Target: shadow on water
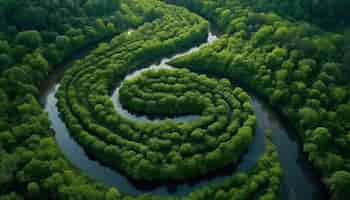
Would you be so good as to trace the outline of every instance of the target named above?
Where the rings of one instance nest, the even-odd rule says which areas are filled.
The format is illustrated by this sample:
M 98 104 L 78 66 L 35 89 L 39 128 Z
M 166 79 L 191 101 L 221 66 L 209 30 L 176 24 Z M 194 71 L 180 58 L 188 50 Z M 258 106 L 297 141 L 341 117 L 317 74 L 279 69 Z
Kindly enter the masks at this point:
M 264 150 L 264 135 L 263 133 L 266 128 L 271 129 L 273 134 L 273 142 L 276 146 L 279 153 L 283 171 L 284 172 L 283 185 L 281 191 L 281 199 L 286 200 L 323 200 L 325 196 L 321 185 L 317 178 L 301 153 L 300 148 L 295 137 L 291 137 L 292 133 L 289 134 L 287 130 L 293 130 L 284 125 L 280 117 L 272 111 L 272 109 L 252 94 L 252 103 L 257 119 L 256 133 L 253 142 L 246 153 L 242 158 L 238 165 L 226 167 L 208 175 L 184 182 L 166 182 L 160 183 L 138 182 L 131 180 L 123 174 L 119 172 L 102 165 L 98 162 L 89 157 L 82 147 L 69 135 L 69 132 L 64 123 L 60 118 L 56 105 L 57 101 L 55 95 L 59 87 L 59 82 L 64 72 L 63 68 L 52 73 L 42 89 L 40 100 L 49 116 L 54 131 L 56 140 L 63 153 L 70 162 L 84 173 L 89 176 L 108 185 L 117 187 L 121 191 L 133 195 L 138 195 L 142 194 L 183 196 L 198 188 L 203 187 L 209 184 L 216 184 L 221 182 L 229 177 L 234 173 L 240 171 L 246 171 L 254 165 L 262 154 Z M 178 54 L 170 58 L 164 58 L 158 64 L 154 64 L 132 73 L 127 77 L 131 77 L 136 75 L 146 68 L 170 67 L 166 63 L 175 57 L 182 56 L 198 50 L 200 46 L 188 50 L 184 53 Z M 118 90 L 116 89 L 112 96 L 114 104 L 124 117 L 137 120 L 151 120 L 144 116 L 134 116 L 123 109 L 118 103 Z M 201 45 L 207 45 L 215 41 L 218 38 L 210 32 L 207 42 Z M 184 122 L 187 120 L 195 120 L 198 116 L 184 116 L 180 119 L 176 119 L 180 122 Z

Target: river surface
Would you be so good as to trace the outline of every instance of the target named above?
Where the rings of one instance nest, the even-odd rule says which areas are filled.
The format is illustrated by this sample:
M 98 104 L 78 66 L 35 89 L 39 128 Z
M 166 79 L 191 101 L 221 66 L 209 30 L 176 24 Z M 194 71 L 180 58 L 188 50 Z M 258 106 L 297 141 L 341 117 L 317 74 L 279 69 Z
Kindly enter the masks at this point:
M 52 128 L 55 133 L 55 138 L 65 157 L 77 168 L 90 177 L 111 186 L 115 186 L 121 191 L 133 195 L 148 194 L 166 196 L 170 195 L 175 196 L 183 196 L 201 187 L 211 184 L 217 184 L 228 178 L 234 173 L 241 171 L 247 171 L 254 165 L 264 152 L 264 129 L 272 129 L 272 139 L 277 148 L 280 158 L 283 172 L 283 176 L 280 199 L 285 200 L 321 200 L 326 199 L 326 193 L 324 187 L 321 183 L 303 155 L 292 128 L 286 126 L 281 117 L 272 110 L 268 105 L 264 103 L 258 98 L 254 94 L 250 94 L 254 111 L 257 118 L 257 124 L 254 139 L 247 152 L 236 166 L 228 166 L 223 169 L 200 178 L 184 182 L 173 183 L 175 182 L 155 184 L 135 182 L 129 179 L 121 173 L 104 166 L 97 161 L 89 157 L 82 147 L 71 137 L 67 128 L 61 119 L 56 105 L 57 101 L 55 95 L 59 87 L 59 82 L 64 72 L 63 67 L 52 73 L 42 88 L 40 100 L 49 116 Z M 210 32 L 207 41 L 203 44 L 169 58 L 163 58 L 159 63 L 140 67 L 141 69 L 129 74 L 126 78 L 131 78 L 136 76 L 144 70 L 163 68 L 172 68 L 165 63 L 174 58 L 197 51 L 204 45 L 208 45 L 216 40 L 217 36 Z M 125 117 L 135 120 L 150 121 L 163 119 L 151 119 L 146 116 L 137 116 L 130 113 L 122 108 L 118 100 L 118 88 L 113 92 L 112 99 L 116 109 Z M 196 119 L 198 116 L 189 115 L 171 119 L 183 122 Z M 128 34 L 132 34 L 131 30 Z

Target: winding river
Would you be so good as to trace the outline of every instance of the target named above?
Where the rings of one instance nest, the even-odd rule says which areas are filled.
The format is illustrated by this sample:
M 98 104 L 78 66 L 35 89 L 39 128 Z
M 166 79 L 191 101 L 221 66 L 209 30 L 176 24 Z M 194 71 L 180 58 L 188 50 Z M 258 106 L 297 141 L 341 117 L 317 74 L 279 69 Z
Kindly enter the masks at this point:
M 221 182 L 238 171 L 245 171 L 251 168 L 257 161 L 264 151 L 264 130 L 268 128 L 272 130 L 272 136 L 273 142 L 276 146 L 279 154 L 284 175 L 282 182 L 281 193 L 281 199 L 286 200 L 321 200 L 326 199 L 326 192 L 313 170 L 307 163 L 306 159 L 303 155 L 292 128 L 288 128 L 280 116 L 253 94 L 251 94 L 253 107 L 257 118 L 257 125 L 254 140 L 247 152 L 237 166 L 229 166 L 219 172 L 193 180 L 180 183 L 172 183 L 154 184 L 134 182 L 122 174 L 102 165 L 98 162 L 90 158 L 83 149 L 69 134 L 69 132 L 64 123 L 60 118 L 56 105 L 57 101 L 55 95 L 59 86 L 59 82 L 64 72 L 64 67 L 61 68 L 52 73 L 42 89 L 40 99 L 48 115 L 55 133 L 55 138 L 65 157 L 77 168 L 90 177 L 111 186 L 115 186 L 121 191 L 133 195 L 138 195 L 142 194 L 183 196 L 198 188 L 211 184 L 216 184 Z M 139 70 L 130 74 L 125 78 L 130 78 L 137 75 L 143 70 L 147 70 L 157 68 L 168 68 L 172 66 L 165 64 L 170 60 L 176 57 L 185 55 L 198 50 L 201 46 L 210 44 L 216 40 L 218 37 L 209 31 L 207 42 L 170 58 L 163 58 L 159 63 L 146 66 Z M 113 94 L 112 99 L 116 108 L 121 113 L 126 117 L 136 120 L 163 120 L 161 119 L 150 119 L 145 116 L 136 116 L 123 109 L 118 101 L 118 87 Z M 198 116 L 183 116 L 172 120 L 185 121 L 196 119 Z M 132 34 L 131 30 L 128 34 Z M 69 63 L 64 64 L 69 66 Z

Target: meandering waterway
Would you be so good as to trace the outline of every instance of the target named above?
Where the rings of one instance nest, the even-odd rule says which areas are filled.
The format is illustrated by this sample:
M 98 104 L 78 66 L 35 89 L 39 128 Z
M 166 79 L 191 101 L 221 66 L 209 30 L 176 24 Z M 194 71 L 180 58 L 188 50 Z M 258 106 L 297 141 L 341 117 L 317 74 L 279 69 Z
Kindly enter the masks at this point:
M 121 173 L 104 166 L 97 161 L 89 157 L 82 147 L 70 136 L 69 131 L 61 119 L 56 105 L 57 101 L 55 95 L 59 87 L 59 82 L 64 72 L 62 68 L 52 73 L 42 89 L 41 94 L 41 102 L 49 116 L 55 134 L 55 138 L 65 157 L 77 168 L 90 177 L 111 186 L 115 186 L 121 191 L 133 195 L 138 195 L 147 193 L 155 195 L 168 195 L 183 196 L 198 188 L 211 184 L 216 184 L 221 182 L 226 179 L 234 173 L 250 169 L 257 161 L 264 151 L 264 129 L 272 129 L 272 139 L 277 148 L 279 154 L 284 175 L 282 183 L 281 194 L 281 199 L 286 200 L 320 200 L 325 199 L 325 191 L 315 174 L 303 155 L 292 128 L 286 126 L 281 117 L 277 114 L 266 104 L 262 100 L 251 94 L 254 111 L 257 118 L 257 125 L 254 140 L 247 152 L 237 166 L 228 166 L 219 172 L 209 174 L 207 176 L 181 183 L 176 183 L 148 184 L 133 181 L 129 179 Z M 135 77 L 144 70 L 160 68 L 172 68 L 166 63 L 172 59 L 198 50 L 204 45 L 208 45 L 214 42 L 218 37 L 210 31 L 207 40 L 205 43 L 183 52 L 169 58 L 164 58 L 158 63 L 142 67 L 138 70 L 128 75 L 125 79 Z M 118 87 L 111 97 L 116 109 L 125 117 L 135 120 L 163 120 L 161 119 L 151 119 L 146 116 L 136 116 L 121 107 L 118 98 Z M 189 115 L 171 119 L 183 122 L 196 119 L 199 116 Z M 132 34 L 131 30 L 128 34 Z

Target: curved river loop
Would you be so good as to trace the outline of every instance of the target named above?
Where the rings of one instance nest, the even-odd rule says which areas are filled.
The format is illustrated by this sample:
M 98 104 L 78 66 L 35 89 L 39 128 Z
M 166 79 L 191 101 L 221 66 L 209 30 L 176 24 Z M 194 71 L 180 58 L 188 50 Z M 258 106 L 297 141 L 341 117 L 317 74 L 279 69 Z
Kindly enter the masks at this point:
M 41 91 L 41 95 L 40 99 L 45 108 L 51 122 L 51 126 L 55 133 L 55 139 L 61 150 L 67 159 L 77 168 L 90 177 L 111 186 L 115 186 L 122 192 L 133 195 L 148 194 L 166 196 L 183 196 L 188 194 L 198 188 L 211 184 L 217 184 L 223 181 L 236 172 L 249 170 L 258 160 L 264 151 L 264 129 L 272 129 L 272 140 L 278 151 L 283 172 L 283 176 L 280 199 L 287 200 L 321 200 L 326 198 L 324 186 L 320 182 L 312 168 L 307 162 L 306 158 L 303 154 L 292 128 L 288 127 L 281 117 L 272 110 L 271 107 L 261 101 L 258 97 L 251 93 L 250 94 L 254 111 L 257 118 L 257 124 L 253 142 L 250 146 L 247 153 L 243 156 L 238 165 L 232 166 L 228 166 L 218 172 L 210 174 L 204 177 L 179 183 L 175 183 L 171 182 L 167 183 L 153 184 L 136 182 L 127 178 L 124 174 L 102 165 L 98 162 L 89 157 L 82 147 L 70 136 L 69 132 L 61 118 L 56 106 L 57 100 L 55 95 L 60 85 L 59 82 L 63 75 L 65 66 L 61 66 L 55 72 L 51 73 L 49 78 L 45 83 Z M 197 51 L 204 45 L 209 45 L 215 41 L 218 37 L 210 30 L 206 42 L 200 45 L 168 58 L 162 58 L 160 62 L 152 65 L 139 67 L 142 68 L 130 74 L 125 79 L 133 78 L 145 70 L 164 68 L 173 68 L 166 63 L 172 59 L 178 57 Z M 120 85 L 113 93 L 112 98 L 115 107 L 123 116 L 134 120 L 151 121 L 164 119 L 151 119 L 146 116 L 136 116 L 122 108 L 118 99 Z M 183 122 L 195 119 L 199 116 L 188 115 L 190 116 L 182 116 L 170 119 Z M 128 34 L 132 34 L 132 30 L 128 30 Z M 64 65 L 69 66 L 69 62 Z

